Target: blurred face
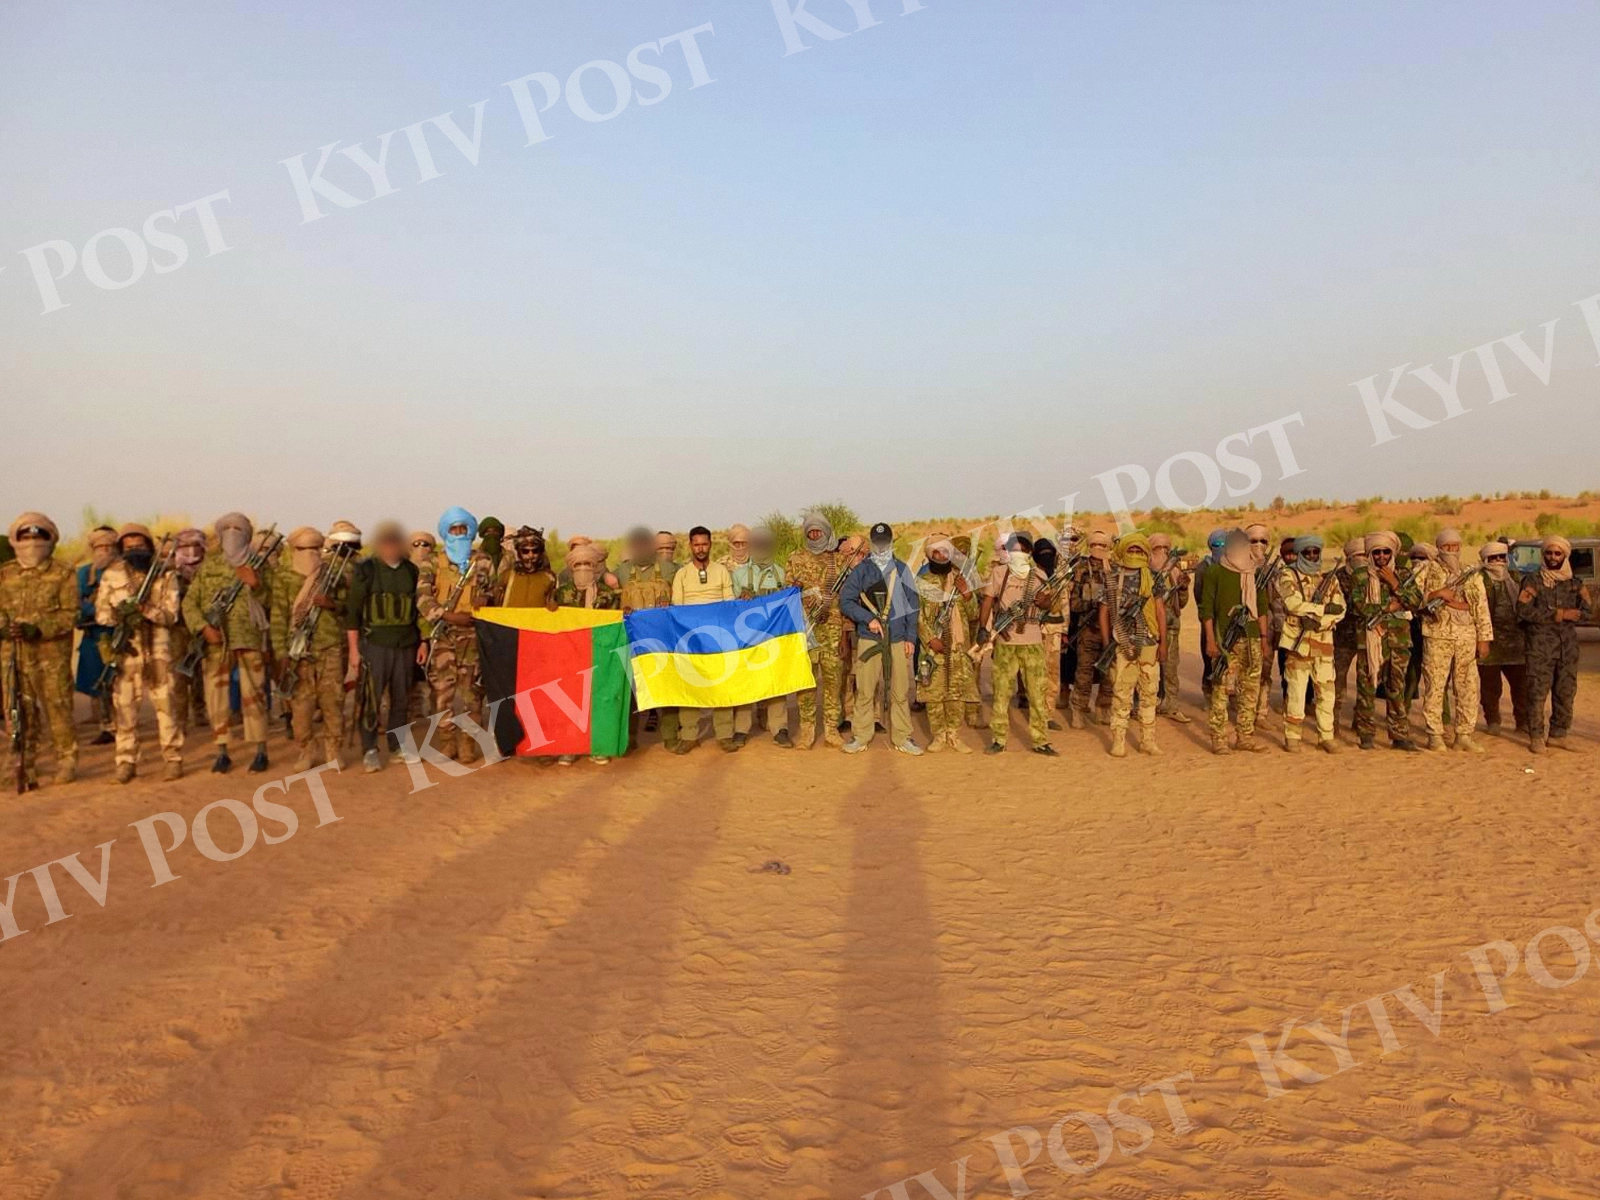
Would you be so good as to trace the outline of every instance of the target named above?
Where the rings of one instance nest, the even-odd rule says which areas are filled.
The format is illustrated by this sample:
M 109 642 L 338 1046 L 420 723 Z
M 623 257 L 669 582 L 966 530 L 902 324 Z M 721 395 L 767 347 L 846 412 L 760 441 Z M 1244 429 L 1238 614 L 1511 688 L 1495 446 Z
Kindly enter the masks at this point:
M 650 561 L 654 549 L 652 539 L 645 537 L 640 538 L 636 537 L 629 542 L 628 550 L 629 556 L 635 563 L 646 564 Z
M 690 542 L 691 555 L 697 564 L 703 565 L 708 561 L 711 548 L 711 538 L 704 534 L 698 534 L 691 537 Z
M 750 542 L 752 554 L 756 561 L 763 563 L 770 562 L 775 552 L 775 541 L 770 535 L 756 534 L 751 537 Z
M 406 552 L 405 540 L 398 534 L 388 533 L 379 535 L 375 542 L 375 550 L 378 555 L 386 564 L 393 565 L 399 562 Z

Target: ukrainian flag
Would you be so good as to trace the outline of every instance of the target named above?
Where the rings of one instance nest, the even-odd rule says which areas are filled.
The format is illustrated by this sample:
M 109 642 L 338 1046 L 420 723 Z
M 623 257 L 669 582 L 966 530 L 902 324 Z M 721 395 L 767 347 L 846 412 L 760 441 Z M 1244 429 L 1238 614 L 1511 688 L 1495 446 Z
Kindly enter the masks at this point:
M 719 708 L 739 706 L 814 688 L 815 684 L 807 644 L 806 625 L 799 588 L 789 588 L 757 599 L 639 610 L 625 616 L 637 705 L 640 710 L 662 707 Z

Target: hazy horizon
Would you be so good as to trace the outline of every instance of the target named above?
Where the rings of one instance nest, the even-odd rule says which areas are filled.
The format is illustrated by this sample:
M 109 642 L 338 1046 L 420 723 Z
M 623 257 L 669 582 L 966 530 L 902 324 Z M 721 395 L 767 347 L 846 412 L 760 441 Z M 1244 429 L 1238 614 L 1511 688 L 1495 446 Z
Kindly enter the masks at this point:
M 1591 127 L 1600 8 L 1569 3 L 1343 6 L 1018 3 L 1003 13 L 954 0 L 817 0 L 786 30 L 779 0 L 673 0 L 616 11 L 536 10 L 500 1 L 441 10 L 358 5 L 33 7 L 0 14 L 0 148 L 10 169 L 0 189 L 0 339 L 8 416 L 28 420 L 26 457 L 6 461 L 4 504 L 49 512 L 67 533 L 86 504 L 121 515 L 185 512 L 201 525 L 234 508 L 289 526 L 394 516 L 426 528 L 452 503 L 506 519 L 613 537 L 631 524 L 721 526 L 835 497 L 891 522 L 943 514 L 1103 508 L 1102 472 L 1190 455 L 1218 462 L 1224 489 L 1250 482 L 1216 450 L 1227 437 L 1281 421 L 1299 472 L 1287 478 L 1268 435 L 1233 442 L 1262 480 L 1215 502 L 1591 488 L 1600 327 L 1600 254 L 1592 229 L 1600 156 Z M 1392 407 L 1381 443 L 1355 383 L 1373 377 L 1375 404 L 1403 363 L 1393 402 L 1433 425 L 1411 429 Z M 374 171 L 385 132 L 387 195 L 344 149 L 359 145 Z M 1208 479 L 1192 457 L 1169 482 L 1197 499 Z M 332 144 L 324 192 L 296 187 Z M 1445 419 L 1454 359 L 1460 407 Z

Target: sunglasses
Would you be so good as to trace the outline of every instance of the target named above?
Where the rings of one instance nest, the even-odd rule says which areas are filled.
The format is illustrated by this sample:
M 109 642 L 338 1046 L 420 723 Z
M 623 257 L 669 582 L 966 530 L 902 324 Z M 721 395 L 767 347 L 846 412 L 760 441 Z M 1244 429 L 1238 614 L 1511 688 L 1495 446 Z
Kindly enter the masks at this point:
M 1320 559 L 1322 552 L 1320 549 L 1311 548 L 1298 552 L 1299 557 L 1304 557 L 1310 559 Z
M 1508 561 L 1508 556 L 1504 554 L 1486 556 L 1485 561 L 1488 562 L 1504 562 Z
M 1250 538 L 1250 544 L 1255 545 L 1270 545 L 1270 539 L 1260 539 Z

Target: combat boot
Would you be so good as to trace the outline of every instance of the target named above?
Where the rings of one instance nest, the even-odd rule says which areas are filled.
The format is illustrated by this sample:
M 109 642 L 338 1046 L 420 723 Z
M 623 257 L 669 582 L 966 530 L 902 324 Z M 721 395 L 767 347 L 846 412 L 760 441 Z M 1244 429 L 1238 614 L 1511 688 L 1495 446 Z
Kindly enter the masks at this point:
M 1118 729 L 1111 732 L 1111 744 L 1109 752 L 1112 757 L 1123 758 L 1127 757 L 1126 738 L 1126 730 Z
M 1153 724 L 1144 726 L 1141 731 L 1139 746 L 1139 752 L 1144 755 L 1159 756 L 1163 753 L 1156 742 Z
M 1223 736 L 1213 736 L 1211 740 L 1211 748 L 1214 755 L 1230 755 L 1232 752 L 1225 735 Z
M 310 771 L 314 765 L 314 758 L 311 748 L 307 745 L 301 749 L 292 769 L 293 773 L 301 773 Z
M 114 782 L 120 785 L 128 784 L 135 778 L 136 772 L 135 763 L 124 762 L 116 765 L 114 776 Z
M 1252 732 L 1250 736 L 1241 738 L 1237 747 L 1238 751 L 1249 753 L 1265 753 L 1270 748 L 1261 742 L 1257 741 Z
M 1439 752 L 1445 750 L 1445 744 L 1442 736 L 1430 733 L 1426 749 L 1430 752 Z
M 1454 748 L 1458 751 L 1481 755 L 1486 753 L 1471 736 L 1458 735 Z
M 181 779 L 183 775 L 183 765 L 181 761 L 168 761 L 164 767 L 161 779 L 165 782 L 173 782 Z
M 64 785 L 73 783 L 76 778 L 76 758 L 68 758 L 61 761 L 58 765 L 53 780 L 54 785 Z
M 246 772 L 253 774 L 263 773 L 269 769 L 270 764 L 265 743 L 259 743 L 256 752 Z
M 1536 736 L 1530 736 L 1529 747 L 1531 753 L 1537 755 L 1545 754 L 1546 742 L 1545 738 Z
M 946 747 L 946 743 L 943 734 L 936 734 L 931 736 L 925 750 L 928 753 L 937 753 L 943 751 Z
M 1302 747 L 1301 739 L 1297 737 L 1290 738 L 1286 736 L 1284 747 L 1285 752 L 1293 754 L 1301 753 Z
M 1340 748 L 1336 741 L 1330 738 L 1319 742 L 1318 748 L 1324 752 L 1331 755 L 1339 752 Z
M 966 755 L 970 755 L 974 752 L 971 747 L 966 744 L 962 741 L 954 730 L 949 730 L 946 734 L 947 743 L 951 749 L 955 750 L 959 754 Z

